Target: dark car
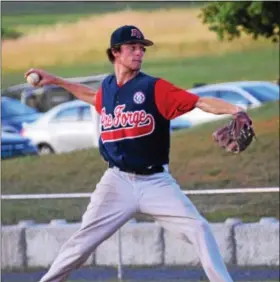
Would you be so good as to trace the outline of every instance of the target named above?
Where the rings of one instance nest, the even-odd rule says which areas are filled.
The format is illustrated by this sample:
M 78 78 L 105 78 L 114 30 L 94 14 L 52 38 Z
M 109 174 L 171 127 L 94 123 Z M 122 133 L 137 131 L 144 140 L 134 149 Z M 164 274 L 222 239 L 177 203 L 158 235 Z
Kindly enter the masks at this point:
M 42 114 L 37 111 L 37 110 L 30 107 L 21 103 L 20 101 L 12 98 L 6 97 L 1 97 L 1 122 L 2 126 L 9 126 L 15 129 L 19 132 L 21 131 L 24 123 L 30 123 L 38 119 Z
M 5 159 L 30 155 L 38 155 L 38 152 L 36 146 L 34 146 L 30 139 L 23 137 L 20 135 L 16 133 L 12 133 L 8 132 L 2 130 L 1 135 L 1 159 Z
M 11 86 L 6 89 L 2 90 L 2 95 L 20 100 L 24 104 L 28 105 L 36 109 L 40 112 L 46 112 L 52 108 L 62 103 L 71 101 L 77 99 L 74 95 L 61 87 L 54 85 L 48 85 L 41 87 L 35 88 L 31 86 L 27 83 Z M 82 77 L 67 78 L 67 80 L 74 82 L 83 84 L 88 86 L 97 91 L 103 80 L 109 74 L 101 74 L 97 75 Z

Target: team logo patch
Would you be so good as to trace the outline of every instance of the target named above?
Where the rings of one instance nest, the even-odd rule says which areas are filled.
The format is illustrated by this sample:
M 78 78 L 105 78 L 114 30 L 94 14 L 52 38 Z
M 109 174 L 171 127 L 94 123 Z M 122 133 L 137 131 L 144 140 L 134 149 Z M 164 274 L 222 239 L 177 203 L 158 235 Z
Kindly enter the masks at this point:
M 131 36 L 133 37 L 137 37 L 135 38 L 141 39 L 142 37 L 142 35 L 140 31 L 136 29 L 131 29 Z
M 133 97 L 133 101 L 137 104 L 142 104 L 145 100 L 145 96 L 143 92 L 136 92 Z

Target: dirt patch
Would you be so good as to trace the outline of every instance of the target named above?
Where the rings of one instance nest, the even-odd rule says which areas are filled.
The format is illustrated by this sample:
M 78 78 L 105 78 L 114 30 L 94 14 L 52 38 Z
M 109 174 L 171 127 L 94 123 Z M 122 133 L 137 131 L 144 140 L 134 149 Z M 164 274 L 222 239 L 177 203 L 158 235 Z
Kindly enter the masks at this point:
M 271 132 L 271 129 L 275 128 L 276 130 L 278 127 L 278 135 L 279 133 L 279 117 L 274 117 L 268 120 L 258 121 L 254 122 L 254 126 L 257 133 L 257 131 L 265 133 L 266 132 Z

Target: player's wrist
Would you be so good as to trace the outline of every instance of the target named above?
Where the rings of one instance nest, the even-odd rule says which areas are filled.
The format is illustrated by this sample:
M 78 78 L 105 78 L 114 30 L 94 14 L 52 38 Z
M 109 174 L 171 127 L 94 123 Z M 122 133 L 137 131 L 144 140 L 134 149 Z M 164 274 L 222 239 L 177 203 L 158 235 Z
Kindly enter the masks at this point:
M 52 76 L 51 81 L 52 79 L 52 84 L 63 87 L 63 86 L 65 83 L 66 82 L 65 79 L 62 78 L 57 76 Z
M 232 110 L 232 115 L 235 116 L 238 114 L 238 113 L 246 111 L 241 107 L 237 106 L 234 106 Z

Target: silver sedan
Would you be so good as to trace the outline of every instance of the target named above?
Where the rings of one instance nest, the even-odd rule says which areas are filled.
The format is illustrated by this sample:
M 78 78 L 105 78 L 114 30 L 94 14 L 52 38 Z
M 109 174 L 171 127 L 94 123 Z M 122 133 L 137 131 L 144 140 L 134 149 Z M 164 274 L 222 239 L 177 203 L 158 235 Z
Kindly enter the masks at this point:
M 36 121 L 30 124 L 25 125 L 21 133 L 24 136 L 30 138 L 37 147 L 40 154 L 43 155 L 53 153 L 60 153 L 84 149 L 96 146 L 96 129 L 93 124 L 93 108 L 88 104 L 79 100 L 74 100 L 74 101 L 63 103 L 53 108 L 47 112 L 40 118 Z

